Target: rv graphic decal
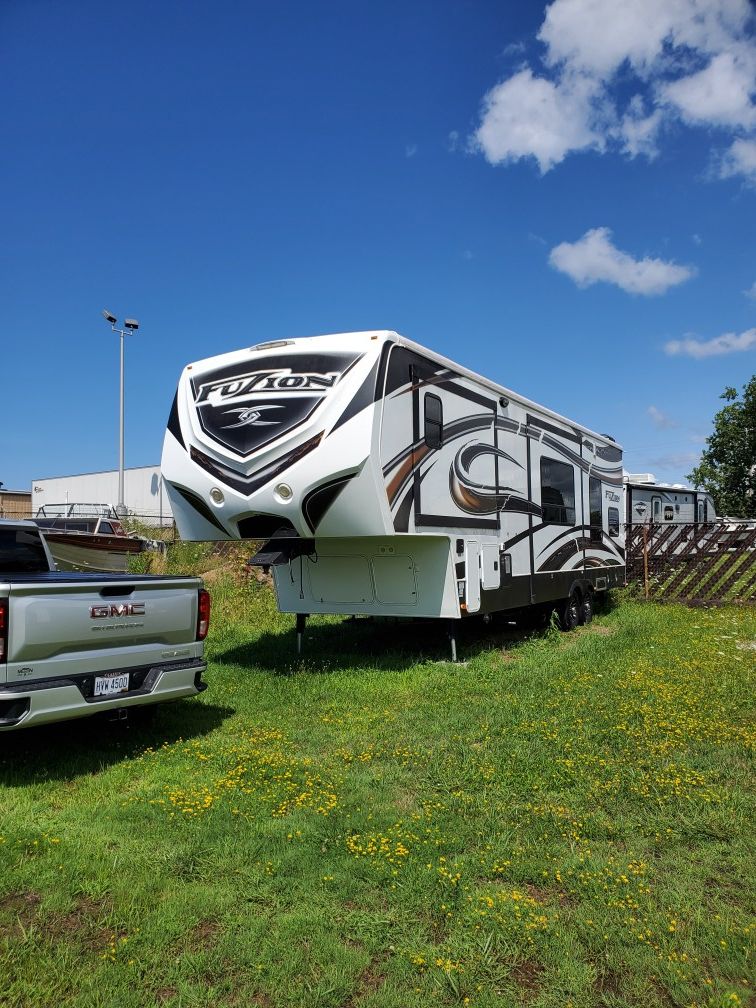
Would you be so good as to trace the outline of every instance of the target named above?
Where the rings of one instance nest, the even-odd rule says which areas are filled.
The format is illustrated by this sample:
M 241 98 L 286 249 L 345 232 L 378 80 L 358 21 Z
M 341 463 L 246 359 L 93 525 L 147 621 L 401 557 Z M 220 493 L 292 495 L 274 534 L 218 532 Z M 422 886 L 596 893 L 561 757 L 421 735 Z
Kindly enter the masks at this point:
M 514 512 L 541 516 L 541 506 L 522 495 L 524 489 L 505 485 L 494 486 L 474 480 L 469 473 L 477 458 L 487 455 L 523 470 L 522 465 L 510 455 L 488 443 L 472 442 L 461 447 L 452 461 L 449 474 L 449 487 L 452 500 L 461 511 L 474 516 L 494 515 L 498 512 Z M 389 504 L 393 507 L 416 475 L 422 480 L 436 463 L 435 459 L 427 465 L 423 465 L 435 452 L 419 440 L 406 447 L 385 465 L 383 470 Z M 577 467 L 579 471 L 600 477 L 605 483 L 621 484 L 621 470 L 608 470 L 590 463 L 552 437 L 531 426 L 518 424 L 506 418 L 496 418 L 495 428 L 528 437 L 540 438 L 543 443 Z M 492 420 L 490 414 L 479 414 L 448 425 L 444 433 L 442 449 L 456 440 L 477 430 L 490 429 Z M 395 531 L 406 531 L 409 513 L 413 500 L 411 492 L 403 497 L 395 516 Z M 605 491 L 610 500 L 620 499 L 613 491 Z
M 226 415 L 232 415 L 236 414 L 238 423 L 225 425 L 224 429 L 232 429 L 236 427 L 258 425 L 270 426 L 279 425 L 281 421 L 273 420 L 264 420 L 262 411 L 282 409 L 282 406 L 274 404 L 264 404 L 250 408 L 239 408 L 226 411 Z
M 204 433 L 222 447 L 245 459 L 306 422 L 333 391 L 346 374 L 363 355 L 336 353 L 310 353 L 295 355 L 290 353 L 261 357 L 253 361 L 241 361 L 194 378 L 191 383 L 196 415 Z
M 501 450 L 492 446 L 478 443 L 466 445 L 458 451 L 450 467 L 449 484 L 453 500 L 461 510 L 474 515 L 482 515 L 493 514 L 506 508 L 511 499 L 517 492 L 515 487 L 487 485 L 473 480 L 469 473 L 474 462 L 479 458 L 487 455 L 510 462 L 519 468 L 523 468 L 515 459 Z
M 541 572 L 556 571 L 564 568 L 570 560 L 574 558 L 573 566 L 579 566 L 584 562 L 591 566 L 598 566 L 617 565 L 619 561 L 611 549 L 602 543 L 578 534 L 578 538 L 571 538 L 556 549 L 538 566 L 537 570 Z M 583 559 L 583 550 L 602 552 L 609 554 L 607 558 L 589 557 Z M 555 538 L 545 549 L 551 549 L 556 541 Z M 580 531 L 580 529 L 574 529 L 569 532 Z
M 256 395 L 266 395 L 272 391 L 300 394 L 309 392 L 323 395 L 334 387 L 340 376 L 339 372 L 332 372 L 328 374 L 304 373 L 297 373 L 288 368 L 271 371 L 257 371 L 231 379 L 224 379 L 203 383 L 195 400 L 196 405 L 200 406 L 207 402 L 217 405 L 241 401 Z

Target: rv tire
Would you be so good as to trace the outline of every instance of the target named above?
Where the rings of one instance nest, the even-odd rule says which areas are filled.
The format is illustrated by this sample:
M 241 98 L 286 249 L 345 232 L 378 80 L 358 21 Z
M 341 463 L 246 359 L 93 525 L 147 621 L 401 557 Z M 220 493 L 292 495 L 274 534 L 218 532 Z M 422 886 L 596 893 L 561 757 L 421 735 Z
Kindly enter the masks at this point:
M 592 621 L 594 613 L 594 607 L 593 594 L 590 590 L 585 593 L 580 610 L 580 624 L 587 625 Z
M 558 607 L 558 618 L 560 629 L 567 633 L 579 626 L 582 609 L 581 597 L 578 590 L 574 589 L 568 598 Z

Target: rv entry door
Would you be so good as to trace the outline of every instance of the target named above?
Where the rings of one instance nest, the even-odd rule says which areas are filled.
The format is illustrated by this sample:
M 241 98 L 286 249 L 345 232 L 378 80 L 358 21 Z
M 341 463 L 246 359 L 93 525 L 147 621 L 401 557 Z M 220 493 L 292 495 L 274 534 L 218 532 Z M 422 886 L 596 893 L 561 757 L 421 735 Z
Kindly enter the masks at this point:
M 480 541 L 469 538 L 466 542 L 466 603 L 468 613 L 474 613 L 479 611 L 481 606 L 481 560 Z

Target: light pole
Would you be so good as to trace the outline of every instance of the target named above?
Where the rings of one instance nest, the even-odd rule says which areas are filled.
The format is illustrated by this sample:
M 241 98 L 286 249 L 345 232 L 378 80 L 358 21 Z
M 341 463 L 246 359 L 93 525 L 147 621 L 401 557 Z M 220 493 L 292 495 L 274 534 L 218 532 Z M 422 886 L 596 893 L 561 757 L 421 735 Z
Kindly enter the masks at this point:
M 113 332 L 119 334 L 120 340 L 120 417 L 119 440 L 119 474 L 117 511 L 119 515 L 125 514 L 124 493 L 124 337 L 127 333 L 133 333 L 140 327 L 137 320 L 128 318 L 123 321 L 124 329 L 117 329 L 117 319 L 108 310 L 103 310 L 102 315 L 110 325 Z

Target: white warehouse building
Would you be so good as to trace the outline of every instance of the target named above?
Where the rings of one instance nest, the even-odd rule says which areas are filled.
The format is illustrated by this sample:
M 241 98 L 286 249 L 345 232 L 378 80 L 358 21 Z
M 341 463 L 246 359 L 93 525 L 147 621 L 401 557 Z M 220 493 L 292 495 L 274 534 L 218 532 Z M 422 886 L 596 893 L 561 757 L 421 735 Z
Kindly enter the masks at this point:
M 115 508 L 118 503 L 118 470 L 38 479 L 32 480 L 32 513 L 42 506 L 68 503 L 105 504 Z M 124 503 L 127 513 L 149 524 L 160 525 L 172 525 L 173 517 L 169 500 L 165 492 L 159 465 L 124 469 Z

